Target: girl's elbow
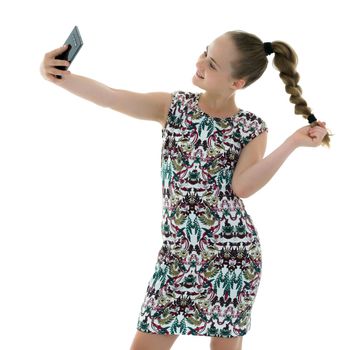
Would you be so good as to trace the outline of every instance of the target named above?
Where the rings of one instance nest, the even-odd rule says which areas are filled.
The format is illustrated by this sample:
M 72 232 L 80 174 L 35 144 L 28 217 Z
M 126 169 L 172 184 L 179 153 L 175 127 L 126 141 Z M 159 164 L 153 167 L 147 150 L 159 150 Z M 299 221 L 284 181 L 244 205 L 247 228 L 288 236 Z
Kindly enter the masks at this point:
M 237 196 L 241 198 L 246 198 L 250 196 L 250 195 L 247 191 L 243 191 L 245 190 L 236 186 L 232 186 L 232 190 L 236 196 Z
M 251 194 L 248 194 L 243 192 L 238 194 L 235 192 L 238 197 L 243 198 L 247 198 L 251 196 Z

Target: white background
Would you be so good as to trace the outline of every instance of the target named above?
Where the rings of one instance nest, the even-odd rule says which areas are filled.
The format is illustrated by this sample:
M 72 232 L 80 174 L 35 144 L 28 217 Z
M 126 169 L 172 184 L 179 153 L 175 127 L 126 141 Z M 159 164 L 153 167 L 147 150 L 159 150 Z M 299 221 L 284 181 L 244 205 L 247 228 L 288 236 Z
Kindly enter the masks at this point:
M 161 245 L 161 187 L 160 168 L 161 124 L 126 116 L 78 97 L 43 79 L 38 69 L 45 53 L 61 46 L 74 26 L 78 25 L 85 44 L 70 68 L 71 72 L 89 77 L 112 87 L 142 92 L 183 90 L 200 91 L 192 82 L 196 60 L 207 44 L 226 31 L 239 29 L 254 33 L 264 41 L 284 40 L 298 52 L 300 81 L 304 97 L 318 119 L 325 121 L 334 134 L 331 148 L 298 148 L 286 161 L 268 184 L 244 202 L 257 228 L 262 245 L 263 263 L 262 278 L 252 314 L 252 327 L 243 340 L 244 350 L 349 349 L 349 272 L 348 181 L 349 79 L 349 25 L 345 1 L 178 1 L 101 1 L 12 1 L 3 5 L 0 16 L 1 41 L 0 170 L 0 349 L 5 350 L 47 349 L 54 350 L 128 350 L 136 331 L 137 318 Z M 236 95 L 238 106 L 255 113 L 265 120 L 269 128 L 267 155 L 275 149 L 294 131 L 307 123 L 301 116 L 297 116 L 276 70 L 271 66 L 272 54 L 269 67 L 260 80 Z M 209 349 L 209 337 L 180 336 L 172 349 L 190 350 Z

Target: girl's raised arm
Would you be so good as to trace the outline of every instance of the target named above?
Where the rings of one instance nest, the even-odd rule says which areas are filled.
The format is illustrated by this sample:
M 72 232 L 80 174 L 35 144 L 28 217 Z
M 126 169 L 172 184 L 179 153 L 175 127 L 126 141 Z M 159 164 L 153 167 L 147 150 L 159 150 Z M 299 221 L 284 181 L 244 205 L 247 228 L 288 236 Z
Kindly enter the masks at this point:
M 118 89 L 114 89 L 95 80 L 79 75 L 73 74 L 68 70 L 61 70 L 54 67 L 57 66 L 69 66 L 69 61 L 55 59 L 56 56 L 65 50 L 64 46 L 47 53 L 46 53 L 40 67 L 40 71 L 45 80 L 50 81 L 72 93 L 78 96 L 91 101 L 100 106 L 110 108 L 126 115 L 145 120 L 151 120 L 159 122 L 163 125 L 171 103 L 171 93 L 159 92 L 141 93 Z M 62 76 L 62 79 L 56 78 L 56 74 Z

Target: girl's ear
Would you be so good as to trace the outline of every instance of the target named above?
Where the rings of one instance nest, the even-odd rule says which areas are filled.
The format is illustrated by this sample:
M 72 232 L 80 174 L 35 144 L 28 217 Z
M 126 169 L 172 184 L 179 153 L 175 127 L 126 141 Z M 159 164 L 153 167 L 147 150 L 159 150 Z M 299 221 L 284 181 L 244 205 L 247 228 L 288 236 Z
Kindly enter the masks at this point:
M 234 81 L 232 85 L 233 87 L 233 88 L 237 89 L 241 89 L 243 88 L 245 84 L 245 80 L 241 79 Z

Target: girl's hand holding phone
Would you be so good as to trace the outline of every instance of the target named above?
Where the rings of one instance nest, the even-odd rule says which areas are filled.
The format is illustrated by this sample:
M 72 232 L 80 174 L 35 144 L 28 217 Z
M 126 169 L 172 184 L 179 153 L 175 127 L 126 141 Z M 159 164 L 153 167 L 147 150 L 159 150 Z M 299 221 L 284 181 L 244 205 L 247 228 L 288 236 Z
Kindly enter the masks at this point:
M 55 57 L 63 52 L 68 49 L 68 45 L 66 45 L 46 53 L 40 66 L 40 72 L 45 79 L 55 83 L 59 82 L 64 79 L 67 75 L 72 74 L 67 70 L 62 70 L 55 67 L 60 66 L 69 67 L 70 63 L 68 62 L 70 61 L 57 59 Z M 62 79 L 58 78 L 57 79 L 57 75 L 62 76 Z

